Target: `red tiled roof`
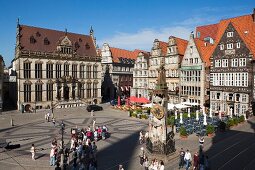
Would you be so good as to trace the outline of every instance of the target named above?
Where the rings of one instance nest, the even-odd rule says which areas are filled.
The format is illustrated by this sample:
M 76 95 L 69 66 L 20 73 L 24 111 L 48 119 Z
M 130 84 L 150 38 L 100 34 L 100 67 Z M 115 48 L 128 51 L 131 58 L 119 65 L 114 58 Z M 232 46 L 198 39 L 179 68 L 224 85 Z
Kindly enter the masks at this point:
M 210 66 L 210 57 L 213 51 L 214 47 L 213 45 L 207 42 L 203 41 L 198 38 L 194 38 L 194 42 L 195 42 L 197 48 L 203 62 L 205 62 L 206 66 L 205 64 L 206 67 Z
M 167 49 L 168 43 L 161 41 L 159 41 L 159 47 L 161 48 L 162 56 L 165 56 L 167 53 Z
M 97 56 L 97 54 L 96 49 L 91 36 L 72 33 L 67 32 L 67 35 L 65 32 L 61 31 L 54 30 L 42 28 L 23 25 L 20 25 L 20 44 L 22 48 L 22 50 L 34 51 L 47 52 L 51 53 L 57 50 L 57 46 L 61 40 L 65 37 L 65 33 L 66 34 L 68 38 L 72 43 L 73 49 L 77 48 L 77 52 L 76 50 L 77 55 L 82 56 Z M 30 42 L 30 37 L 33 36 L 36 42 L 34 44 Z M 45 37 L 49 40 L 49 45 L 45 45 L 44 42 Z M 89 45 L 89 48 L 85 47 Z M 77 45 L 75 47 L 75 44 L 79 44 Z
M 144 52 L 141 50 L 136 49 L 133 51 L 131 51 L 123 49 L 118 48 L 110 47 L 111 55 L 112 53 L 113 62 L 119 62 L 119 58 L 121 58 L 134 59 L 134 61 L 137 57 L 139 53 L 140 52 Z
M 176 42 L 177 44 L 178 52 L 180 55 L 184 55 L 186 49 L 188 44 L 188 41 L 177 37 L 175 37 Z
M 253 16 L 251 13 L 250 15 L 238 16 L 238 17 L 221 20 L 218 24 L 214 24 L 212 25 L 217 25 L 217 31 L 213 32 L 215 33 L 209 31 L 208 34 L 215 38 L 215 42 L 213 48 L 215 49 L 217 46 L 227 27 L 231 22 L 232 24 L 246 45 L 250 50 L 254 57 L 255 59 L 255 23 L 253 20 Z M 207 26 L 201 26 L 197 28 L 197 31 L 199 31 L 203 30 L 204 32 L 203 36 L 207 37 L 206 36 L 206 32 L 205 30 Z
M 196 37 L 198 38 L 202 40 L 204 40 L 204 38 L 209 37 L 210 37 L 215 40 L 217 31 L 218 31 L 218 24 L 210 24 L 212 25 L 208 25 L 200 26 L 196 27 L 196 34 L 197 32 Z M 199 38 L 198 36 L 198 31 L 200 35 Z

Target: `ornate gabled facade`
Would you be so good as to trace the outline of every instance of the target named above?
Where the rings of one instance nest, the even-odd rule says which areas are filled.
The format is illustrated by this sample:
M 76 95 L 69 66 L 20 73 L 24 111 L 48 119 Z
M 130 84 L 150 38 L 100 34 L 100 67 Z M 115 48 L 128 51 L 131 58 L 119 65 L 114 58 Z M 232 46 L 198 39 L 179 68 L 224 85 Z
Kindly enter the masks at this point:
M 131 96 L 141 97 L 149 98 L 148 88 L 149 78 L 149 53 L 144 52 L 140 52 L 138 55 L 134 65 L 133 74 L 133 86 L 131 90 Z
M 210 59 L 211 61 L 211 66 L 210 75 L 211 79 L 210 84 L 210 105 L 214 113 L 215 112 L 223 112 L 228 115 L 232 109 L 234 115 L 239 115 L 244 114 L 251 106 L 251 105 L 254 100 L 254 71 L 255 43 L 255 12 L 251 15 L 247 15 L 228 19 L 220 21 L 217 25 L 217 32 L 215 42 L 215 46 L 212 54 Z
M 136 58 L 141 50 L 137 50 L 131 51 L 128 50 L 111 47 L 106 43 L 104 43 L 102 49 L 101 48 L 102 64 L 102 75 L 103 79 L 102 86 L 102 92 L 103 100 L 105 101 L 109 101 L 117 98 L 117 95 L 124 97 L 126 97 L 130 96 L 130 90 L 133 85 L 133 70 Z
M 180 74 L 180 66 L 182 59 L 184 55 L 185 50 L 187 46 L 188 41 L 183 39 L 172 36 L 170 36 L 169 39 L 167 47 L 166 55 L 164 59 L 165 59 L 166 79 L 168 88 L 169 102 L 172 103 L 179 103 L 180 101 L 180 78 L 179 80 Z
M 209 95 L 206 94 L 209 93 L 209 69 L 210 63 L 209 58 L 210 50 L 211 52 L 213 45 L 207 42 L 206 42 L 194 37 L 193 33 L 191 33 L 189 41 L 183 58 L 181 63 L 180 74 L 180 82 L 181 102 L 185 102 L 196 103 L 200 104 L 201 108 L 204 104 L 206 100 L 209 100 Z
M 18 99 L 17 103 L 18 109 L 26 109 L 24 110 L 57 107 L 74 107 L 82 105 L 86 103 L 101 103 L 101 57 L 97 55 L 93 30 L 90 30 L 90 35 L 85 35 L 72 33 L 53 30 L 23 25 L 18 24 L 17 23 L 17 28 L 16 43 L 15 58 L 13 61 L 13 65 L 17 74 Z
M 153 46 L 151 50 L 151 54 L 149 58 L 149 91 L 150 95 L 148 96 L 152 97 L 152 93 L 153 89 L 155 89 L 157 81 L 156 82 L 158 75 L 158 70 L 161 64 L 164 64 L 165 60 L 165 57 L 167 49 L 167 43 L 162 41 L 160 41 L 157 39 L 155 39 L 153 43 Z

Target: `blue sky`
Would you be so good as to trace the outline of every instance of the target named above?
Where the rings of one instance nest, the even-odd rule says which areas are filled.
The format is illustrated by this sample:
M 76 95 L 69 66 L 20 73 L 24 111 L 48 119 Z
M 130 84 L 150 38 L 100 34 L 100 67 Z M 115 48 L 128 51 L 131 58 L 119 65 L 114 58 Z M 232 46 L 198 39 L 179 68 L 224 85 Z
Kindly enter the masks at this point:
M 248 14 L 252 13 L 255 4 L 255 0 L 192 0 L 180 0 L 176 1 L 166 0 L 77 0 L 22 0 L 0 0 L 0 53 L 4 58 L 6 65 L 9 66 L 11 61 L 14 57 L 14 53 L 16 30 L 16 21 L 19 16 L 20 24 L 35 26 L 46 28 L 60 30 L 64 31 L 66 27 L 69 32 L 88 34 L 91 24 L 94 29 L 98 44 L 101 48 L 103 42 L 107 42 L 112 46 L 132 50 L 136 48 L 150 51 L 154 38 L 166 41 L 170 35 L 172 35 L 187 39 L 189 34 L 196 26 L 201 25 L 215 23 L 222 19 Z

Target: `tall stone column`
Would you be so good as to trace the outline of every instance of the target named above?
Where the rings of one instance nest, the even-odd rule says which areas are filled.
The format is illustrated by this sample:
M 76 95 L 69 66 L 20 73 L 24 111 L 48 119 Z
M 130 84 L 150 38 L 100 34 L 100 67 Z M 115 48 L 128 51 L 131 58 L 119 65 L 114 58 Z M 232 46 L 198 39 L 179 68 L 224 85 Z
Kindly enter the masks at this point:
M 53 101 L 57 101 L 58 100 L 57 97 L 57 92 L 58 88 L 57 87 L 57 83 L 54 83 L 53 86 L 53 94 L 52 98 L 53 96 Z
M 61 101 L 65 100 L 64 99 L 64 89 L 65 87 L 63 83 L 60 84 L 61 89 L 60 87 L 60 93 Z
M 71 84 L 68 84 L 69 92 L 69 100 L 73 99 L 72 98 L 72 88 Z
M 75 92 L 75 99 L 78 100 L 79 99 L 78 94 L 79 90 L 78 85 L 80 84 L 76 83 Z

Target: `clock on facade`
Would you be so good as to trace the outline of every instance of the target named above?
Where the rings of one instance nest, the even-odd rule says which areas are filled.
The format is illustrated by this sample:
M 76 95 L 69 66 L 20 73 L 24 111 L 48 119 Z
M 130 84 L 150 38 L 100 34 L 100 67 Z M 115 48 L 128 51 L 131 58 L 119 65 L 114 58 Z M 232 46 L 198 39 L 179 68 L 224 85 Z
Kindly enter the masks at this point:
M 158 119 L 160 120 L 161 119 L 164 117 L 164 110 L 162 106 L 160 105 L 156 105 L 152 107 L 154 108 L 151 109 L 151 113 Z

